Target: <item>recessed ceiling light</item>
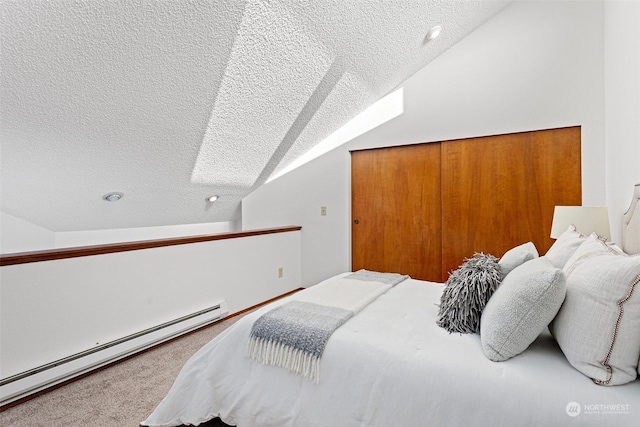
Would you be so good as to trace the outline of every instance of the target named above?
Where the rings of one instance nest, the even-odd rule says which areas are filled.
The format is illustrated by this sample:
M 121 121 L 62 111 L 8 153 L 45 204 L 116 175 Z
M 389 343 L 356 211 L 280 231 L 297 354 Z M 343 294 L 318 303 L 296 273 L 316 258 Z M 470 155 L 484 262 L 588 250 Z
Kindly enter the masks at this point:
M 220 196 L 214 195 L 209 197 L 206 199 L 210 202 L 215 202 L 218 198 Z
M 114 202 L 120 200 L 123 196 L 123 194 L 121 193 L 109 193 L 101 197 L 105 200 L 110 202 Z
M 424 39 L 423 43 L 426 43 L 438 37 L 442 29 L 442 27 L 438 25 L 433 27 L 427 32 L 427 33 Z

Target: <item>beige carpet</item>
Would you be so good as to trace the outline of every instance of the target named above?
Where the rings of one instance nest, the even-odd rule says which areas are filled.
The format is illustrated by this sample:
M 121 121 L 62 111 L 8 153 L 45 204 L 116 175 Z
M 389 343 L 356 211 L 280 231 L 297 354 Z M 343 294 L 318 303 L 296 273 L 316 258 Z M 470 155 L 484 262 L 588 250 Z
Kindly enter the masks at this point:
M 241 315 L 218 322 L 203 329 L 139 355 L 47 393 L 0 413 L 0 426 L 5 427 L 135 427 L 148 416 L 167 393 L 182 366 L 196 351 L 227 327 L 242 317 Z

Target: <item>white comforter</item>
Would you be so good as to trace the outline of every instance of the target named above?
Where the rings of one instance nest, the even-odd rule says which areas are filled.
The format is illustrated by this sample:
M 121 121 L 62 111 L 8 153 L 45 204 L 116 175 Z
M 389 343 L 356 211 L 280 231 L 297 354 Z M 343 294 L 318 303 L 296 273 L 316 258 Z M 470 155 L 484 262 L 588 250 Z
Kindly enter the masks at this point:
M 282 426 L 497 426 L 536 425 L 545 426 L 596 425 L 637 426 L 640 419 L 640 379 L 624 386 L 600 387 L 570 366 L 549 334 L 543 334 L 522 354 L 504 362 L 491 362 L 483 355 L 479 335 L 450 334 L 435 324 L 442 285 L 409 279 L 386 292 L 332 334 L 321 360 L 319 385 L 280 368 L 260 364 L 244 357 L 253 321 L 265 311 L 287 300 L 281 300 L 247 315 L 196 353 L 186 364 L 169 393 L 143 425 L 156 426 L 196 425 L 217 416 L 227 423 L 241 427 Z

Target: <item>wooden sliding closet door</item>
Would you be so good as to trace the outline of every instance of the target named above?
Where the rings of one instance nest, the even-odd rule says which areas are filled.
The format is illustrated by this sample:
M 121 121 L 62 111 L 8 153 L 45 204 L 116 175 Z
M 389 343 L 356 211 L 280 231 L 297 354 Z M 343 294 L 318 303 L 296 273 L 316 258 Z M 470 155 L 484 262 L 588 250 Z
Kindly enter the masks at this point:
M 549 236 L 555 205 L 581 205 L 581 127 L 573 127 L 379 149 L 352 152 L 352 266 L 354 270 L 364 268 L 372 270 L 408 274 L 417 279 L 443 281 L 467 258 L 479 251 L 501 257 L 505 251 L 519 244 L 532 241 L 543 255 L 553 242 Z
M 553 242 L 549 236 L 555 205 L 581 205 L 581 144 L 580 127 L 574 127 L 442 142 L 442 228 L 443 232 L 442 253 L 443 281 L 447 278 L 449 272 L 457 268 L 465 257 L 470 257 L 476 252 L 489 253 L 499 257 L 507 250 L 518 244 L 533 241 L 541 255 L 545 253 Z
M 364 268 L 369 270 L 407 274 L 416 279 L 439 281 L 441 277 L 441 269 L 440 144 L 434 143 L 351 152 L 352 170 L 352 267 L 354 271 Z

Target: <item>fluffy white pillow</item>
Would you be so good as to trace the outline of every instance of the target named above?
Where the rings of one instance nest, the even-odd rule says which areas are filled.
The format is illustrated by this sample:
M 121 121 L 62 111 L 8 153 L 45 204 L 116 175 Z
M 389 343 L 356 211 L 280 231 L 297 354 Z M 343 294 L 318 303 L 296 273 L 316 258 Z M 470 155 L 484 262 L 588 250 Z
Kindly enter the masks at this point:
M 567 294 L 563 305 L 551 326 L 552 332 L 569 362 L 578 370 L 592 379 L 595 383 L 603 385 L 614 385 L 632 382 L 638 374 L 638 361 L 640 357 L 640 256 L 630 256 L 610 248 L 594 233 L 576 250 L 565 266 L 564 271 L 567 277 Z
M 489 300 L 482 314 L 480 328 L 481 339 L 483 350 L 487 358 L 494 361 L 504 361 L 524 351 L 552 321 L 559 309 L 564 299 L 566 287 L 564 274 L 562 270 L 554 267 L 544 256 L 536 259 L 526 262 L 513 270 L 504 280 Z
M 575 226 L 572 223 L 564 233 L 560 235 L 544 256 L 557 268 L 563 268 L 568 260 L 582 243 L 586 240 L 586 236 L 579 233 Z
M 501 267 L 503 273 L 503 277 L 505 277 L 514 269 L 520 265 L 535 258 L 538 258 L 539 254 L 535 246 L 532 242 L 527 242 L 511 249 L 504 254 L 500 259 L 498 263 Z

